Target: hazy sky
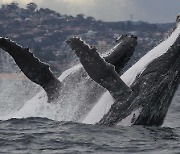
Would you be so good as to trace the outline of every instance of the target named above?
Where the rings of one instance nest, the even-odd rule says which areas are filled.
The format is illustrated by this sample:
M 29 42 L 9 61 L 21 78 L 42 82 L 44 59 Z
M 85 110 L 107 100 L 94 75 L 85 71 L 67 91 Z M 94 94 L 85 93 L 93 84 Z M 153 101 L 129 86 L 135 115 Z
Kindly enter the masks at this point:
M 62 14 L 74 15 L 74 16 L 80 13 L 86 14 L 84 15 L 87 16 L 92 16 L 96 18 L 96 19 L 100 19 L 106 21 L 113 21 L 130 20 L 131 15 L 133 15 L 133 20 L 137 21 L 138 20 L 142 20 L 152 22 L 154 23 L 159 22 L 157 23 L 164 22 L 171 22 L 175 21 L 175 16 L 180 13 L 180 0 L 0 0 L 0 4 L 9 3 L 13 1 L 19 2 L 20 6 L 25 6 L 27 3 L 32 2 L 36 3 L 39 7 L 48 8 L 49 8 L 58 12 Z

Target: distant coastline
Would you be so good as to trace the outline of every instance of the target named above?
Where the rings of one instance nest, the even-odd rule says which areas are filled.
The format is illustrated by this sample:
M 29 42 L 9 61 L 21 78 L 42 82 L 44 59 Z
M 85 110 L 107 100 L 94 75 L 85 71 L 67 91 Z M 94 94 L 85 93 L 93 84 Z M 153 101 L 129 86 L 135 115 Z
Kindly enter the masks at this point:
M 28 79 L 24 74 L 20 73 L 0 73 L 0 80 L 28 80 Z

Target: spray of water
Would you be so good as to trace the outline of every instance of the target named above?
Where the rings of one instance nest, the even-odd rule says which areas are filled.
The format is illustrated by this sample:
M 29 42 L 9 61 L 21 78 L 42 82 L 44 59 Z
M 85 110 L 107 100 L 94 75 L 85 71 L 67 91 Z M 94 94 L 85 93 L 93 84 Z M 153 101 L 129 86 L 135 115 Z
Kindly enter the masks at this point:
M 34 84 L 27 80 L 27 79 L 19 69 L 13 60 L 7 53 L 1 52 L 0 53 L 0 67 L 1 65 L 0 72 L 0 97 L 0 116 L 5 116 L 3 115 L 11 114 L 16 111 L 18 110 L 24 105 L 25 101 L 37 92 L 39 88 Z

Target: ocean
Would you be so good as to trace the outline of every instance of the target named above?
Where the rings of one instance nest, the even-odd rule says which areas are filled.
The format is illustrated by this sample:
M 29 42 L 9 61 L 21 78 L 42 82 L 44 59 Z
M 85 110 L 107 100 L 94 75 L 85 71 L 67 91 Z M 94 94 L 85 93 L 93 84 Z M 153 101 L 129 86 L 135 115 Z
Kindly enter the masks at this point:
M 57 154 L 61 153 L 65 154 L 94 153 L 107 153 L 111 154 L 116 153 L 129 154 L 133 153 L 152 154 L 160 153 L 158 154 L 178 154 L 180 151 L 180 137 L 179 139 L 180 131 L 180 127 L 173 128 L 169 127 L 146 127 L 142 126 L 122 127 L 121 126 L 115 127 L 111 127 L 94 125 L 90 125 L 71 122 L 61 122 L 50 120 L 46 118 L 28 118 L 24 119 L 12 119 L 5 121 L 0 121 L 0 153 L 8 154 L 21 153 L 26 154 L 33 153 L 38 153 Z
M 1 119 L 0 124 L 0 153 L 7 154 L 34 154 L 38 153 L 49 154 L 57 154 L 61 153 L 66 154 L 76 154 L 83 153 L 81 154 L 92 153 L 104 153 L 111 154 L 115 153 L 130 154 L 138 153 L 145 154 L 176 154 L 180 153 L 180 119 L 179 121 L 180 113 L 180 87 L 174 98 L 171 106 L 170 106 L 168 114 L 162 127 L 156 127 L 134 126 L 127 127 L 119 126 L 112 127 L 99 125 L 94 125 L 78 123 L 69 121 L 65 121 L 53 120 L 47 117 L 46 118 L 40 117 L 15 118 L 11 118 L 4 120 Z M 13 106 L 13 102 L 18 101 L 15 99 L 22 100 L 24 97 L 20 98 L 19 94 L 14 96 L 8 101 L 6 97 L 7 105 L 2 99 L 5 99 L 1 92 L 1 101 L 0 106 L 1 114 L 7 114 L 6 109 L 10 114 L 10 110 L 18 109 L 19 107 L 17 104 Z M 17 81 L 10 84 L 11 89 L 19 87 L 19 89 L 15 91 L 21 93 L 22 92 L 28 96 L 32 88 L 26 83 L 21 84 L 21 86 L 17 86 Z M 6 91 L 6 95 L 10 98 L 10 96 Z M 26 87 L 29 91 L 24 91 Z

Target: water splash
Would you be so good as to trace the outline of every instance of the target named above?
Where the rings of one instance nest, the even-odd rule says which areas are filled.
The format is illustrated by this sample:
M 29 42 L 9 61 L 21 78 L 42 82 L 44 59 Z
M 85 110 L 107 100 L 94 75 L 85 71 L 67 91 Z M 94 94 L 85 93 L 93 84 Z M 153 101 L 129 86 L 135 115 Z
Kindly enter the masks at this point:
M 28 99 L 29 99 L 38 91 L 39 87 L 27 80 L 27 78 L 22 74 L 20 70 L 17 66 L 12 58 L 8 54 L 4 52 L 0 52 L 0 67 L 1 65 L 0 72 L 1 70 L 0 77 L 0 91 L 1 89 L 0 96 L 0 116 L 9 115 L 18 110 L 22 107 L 27 100 Z

